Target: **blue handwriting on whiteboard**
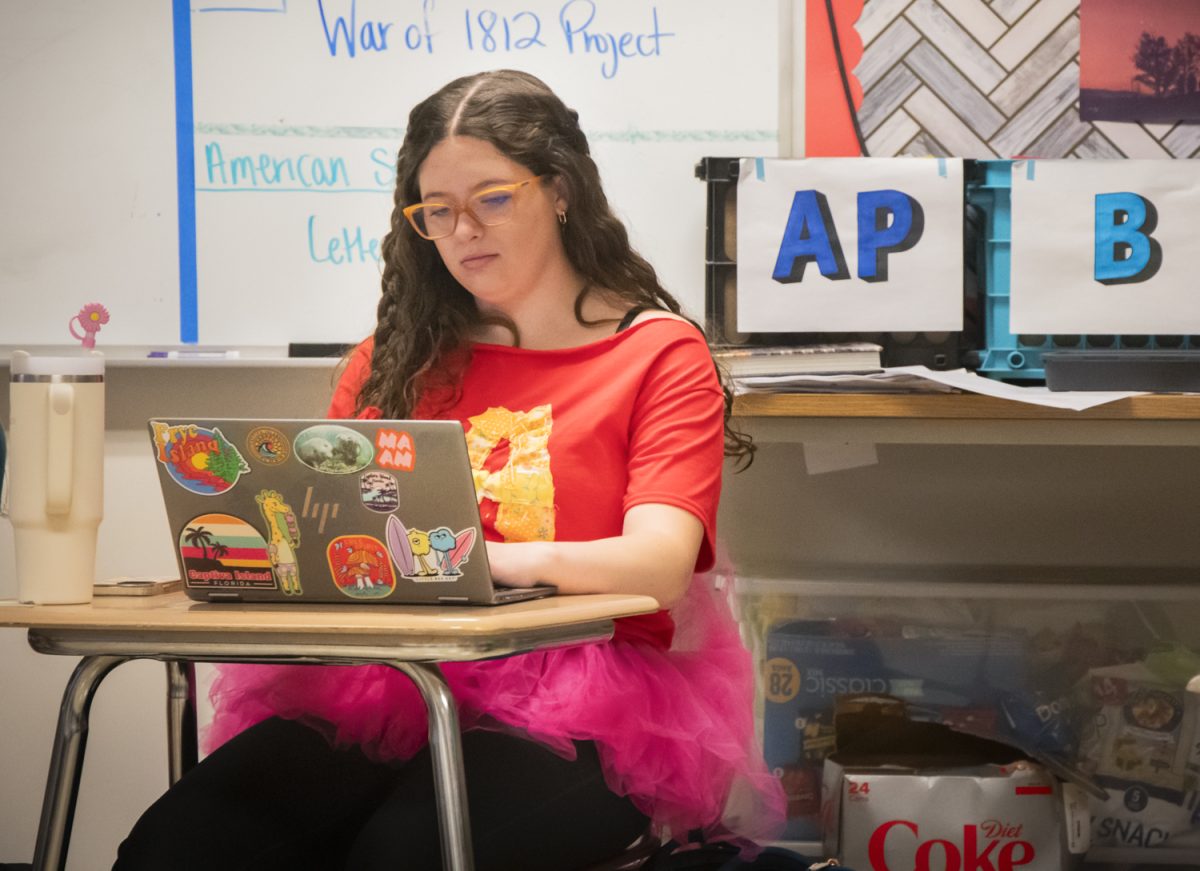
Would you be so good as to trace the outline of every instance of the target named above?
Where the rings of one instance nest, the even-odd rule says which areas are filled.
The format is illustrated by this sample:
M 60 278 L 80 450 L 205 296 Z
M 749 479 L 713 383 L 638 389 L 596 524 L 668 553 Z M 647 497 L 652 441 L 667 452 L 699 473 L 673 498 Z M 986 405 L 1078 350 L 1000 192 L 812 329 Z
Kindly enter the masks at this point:
M 379 146 L 370 151 L 370 159 L 372 164 L 378 167 L 373 173 L 374 182 L 380 187 L 390 189 L 395 185 L 396 175 L 394 151 Z
M 265 153 L 225 157 L 219 142 L 208 142 L 204 149 L 207 183 L 231 187 L 269 188 L 299 184 L 304 188 L 315 189 L 349 187 L 350 181 L 343 157 L 326 157 L 304 153 L 297 156 L 278 157 Z
M 486 52 L 524 50 L 536 46 L 545 47 L 545 43 L 540 39 L 541 23 L 539 16 L 529 11 L 518 12 L 511 17 L 498 15 L 494 10 L 486 9 L 474 13 L 469 7 L 465 12 L 465 32 L 468 49 L 474 51 L 477 46 Z
M 333 15 L 332 20 L 326 14 L 326 0 L 318 0 L 318 7 L 326 44 L 330 55 L 336 57 L 341 44 L 349 58 L 355 58 L 359 51 L 372 52 L 384 52 L 390 50 L 389 38 L 395 23 L 368 19 L 359 26 L 357 14 L 357 0 L 350 0 L 348 18 L 344 15 Z M 422 24 L 408 24 L 403 31 L 404 47 L 415 52 L 423 47 L 427 53 L 433 54 L 432 32 L 429 21 L 429 12 L 434 0 L 422 0 Z
M 676 34 L 661 31 L 656 7 L 651 7 L 651 31 L 637 34 L 630 31 L 619 33 L 592 30 L 596 15 L 596 5 L 594 0 L 570 0 L 561 9 L 559 19 L 569 53 L 574 54 L 578 45 L 584 53 L 589 54 L 593 52 L 610 56 L 601 64 L 601 73 L 606 80 L 615 77 L 622 58 L 661 56 L 662 39 Z
M 570 56 L 599 56 L 601 75 L 607 80 L 616 77 L 623 63 L 630 59 L 662 56 L 664 40 L 677 34 L 663 30 L 656 6 L 651 6 L 641 26 L 630 29 L 601 24 L 597 0 L 567 0 L 557 13 L 563 47 Z M 401 27 L 397 22 L 358 16 L 358 0 L 317 0 L 325 47 L 330 56 L 349 60 L 399 49 L 434 54 L 433 30 L 430 19 L 436 0 L 421 0 L 421 21 Z M 528 9 L 502 15 L 492 8 L 465 7 L 463 19 L 463 35 L 468 52 L 520 52 L 549 48 L 541 15 Z
M 380 255 L 380 242 L 378 238 L 365 236 L 362 226 L 351 228 L 343 226 L 333 233 L 325 235 L 318 241 L 315 215 L 310 214 L 307 221 L 308 253 L 313 262 L 334 265 L 349 265 L 359 262 L 378 262 Z

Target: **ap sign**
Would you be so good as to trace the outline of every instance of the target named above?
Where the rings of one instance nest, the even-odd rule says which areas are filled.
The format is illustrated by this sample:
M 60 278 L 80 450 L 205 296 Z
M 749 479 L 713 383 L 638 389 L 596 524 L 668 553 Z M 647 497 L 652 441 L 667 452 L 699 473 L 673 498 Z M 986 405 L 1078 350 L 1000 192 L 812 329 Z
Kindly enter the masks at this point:
M 749 332 L 951 331 L 962 329 L 963 175 L 961 161 L 950 159 L 836 159 L 775 160 L 748 158 L 741 161 L 737 195 L 737 330 Z
M 1012 170 L 1012 250 L 1010 296 L 1010 330 L 1017 334 L 1183 334 L 1200 332 L 1200 306 L 1195 291 L 1200 260 L 1200 167 L 1192 161 L 1146 160 L 1015 161 Z

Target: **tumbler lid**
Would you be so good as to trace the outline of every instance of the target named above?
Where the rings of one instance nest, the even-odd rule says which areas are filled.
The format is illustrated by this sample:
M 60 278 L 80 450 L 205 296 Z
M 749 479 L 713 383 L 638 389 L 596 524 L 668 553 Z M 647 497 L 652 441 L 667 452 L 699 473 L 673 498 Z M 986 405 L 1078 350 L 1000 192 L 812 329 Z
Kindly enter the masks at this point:
M 97 352 L 73 355 L 47 356 L 35 356 L 23 351 L 12 351 L 10 363 L 12 381 L 21 381 L 32 380 L 30 376 L 38 380 L 75 381 L 103 381 L 104 369 L 104 356 Z

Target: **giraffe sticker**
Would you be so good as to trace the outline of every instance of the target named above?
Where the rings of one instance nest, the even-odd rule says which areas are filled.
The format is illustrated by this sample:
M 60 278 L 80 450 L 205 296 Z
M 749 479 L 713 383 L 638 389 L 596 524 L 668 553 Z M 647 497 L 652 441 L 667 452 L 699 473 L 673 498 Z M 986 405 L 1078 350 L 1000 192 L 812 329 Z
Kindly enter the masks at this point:
M 477 496 L 481 504 L 487 499 L 497 505 L 495 528 L 508 541 L 553 540 L 555 534 L 554 489 L 548 447 L 553 421 L 550 405 L 542 405 L 524 413 L 496 407 L 469 419 L 471 427 L 466 436 Z
M 295 551 L 300 545 L 300 532 L 294 511 L 277 491 L 264 489 L 255 498 L 269 531 L 268 540 L 268 554 L 283 593 L 298 596 L 303 594 L 300 583 L 298 561 Z

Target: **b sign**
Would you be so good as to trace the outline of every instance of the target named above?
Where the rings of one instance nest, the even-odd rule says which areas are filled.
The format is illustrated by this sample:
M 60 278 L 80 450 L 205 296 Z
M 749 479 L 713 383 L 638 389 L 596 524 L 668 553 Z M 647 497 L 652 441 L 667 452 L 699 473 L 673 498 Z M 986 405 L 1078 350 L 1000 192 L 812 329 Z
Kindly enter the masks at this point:
M 1191 161 L 1133 160 L 1015 161 L 1012 168 L 1012 259 L 1010 297 L 1010 330 L 1022 334 L 1184 334 L 1200 332 L 1200 301 L 1195 293 L 1200 250 L 1196 216 L 1200 215 L 1200 167 Z
M 746 332 L 949 331 L 962 329 L 963 174 L 961 161 L 948 159 L 835 159 L 775 160 L 748 158 L 741 161 L 737 196 L 738 262 L 737 330 Z

